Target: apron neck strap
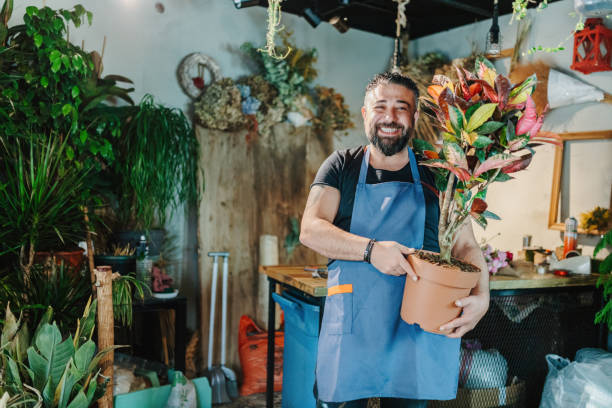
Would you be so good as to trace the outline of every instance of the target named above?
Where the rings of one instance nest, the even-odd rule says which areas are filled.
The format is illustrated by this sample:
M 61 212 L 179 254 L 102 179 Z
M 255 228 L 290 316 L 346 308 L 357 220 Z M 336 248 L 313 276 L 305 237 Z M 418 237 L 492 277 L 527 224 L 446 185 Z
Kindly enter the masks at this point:
M 369 164 L 370 152 L 369 146 L 365 146 L 365 151 L 360 170 L 358 184 L 365 184 L 366 180 L 367 172 Z M 407 147 L 409 155 L 409 163 L 411 171 L 414 184 L 420 184 L 420 175 L 418 171 L 416 159 L 414 154 L 411 148 Z

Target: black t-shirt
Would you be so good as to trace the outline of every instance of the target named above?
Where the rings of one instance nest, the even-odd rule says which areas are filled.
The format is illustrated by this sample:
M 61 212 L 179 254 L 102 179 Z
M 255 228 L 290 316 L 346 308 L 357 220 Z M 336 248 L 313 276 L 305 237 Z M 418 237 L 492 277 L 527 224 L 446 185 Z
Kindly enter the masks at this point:
M 349 232 L 351 221 L 356 188 L 364 155 L 364 148 L 361 146 L 356 148 L 336 151 L 326 159 L 319 169 L 312 185 L 325 185 L 333 187 L 339 190 L 341 194 L 340 204 L 333 225 Z M 423 249 L 439 252 L 438 237 L 439 204 L 438 199 L 431 189 L 424 185 L 424 192 L 426 208 Z M 374 184 L 393 181 L 408 182 L 413 182 L 409 162 L 405 167 L 397 171 L 380 170 L 368 165 L 366 184 Z M 419 165 L 418 168 L 422 184 L 435 187 L 434 175 L 428 168 Z

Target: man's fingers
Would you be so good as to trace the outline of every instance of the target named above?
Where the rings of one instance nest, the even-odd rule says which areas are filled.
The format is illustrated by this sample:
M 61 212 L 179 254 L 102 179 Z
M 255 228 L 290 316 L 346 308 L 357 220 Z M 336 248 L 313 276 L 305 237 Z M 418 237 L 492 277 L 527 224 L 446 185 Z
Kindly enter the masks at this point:
M 447 331 L 459 327 L 468 323 L 468 319 L 463 316 L 461 316 L 449 322 L 442 325 L 439 329 L 441 331 Z
M 473 298 L 472 296 L 468 296 L 468 297 L 463 298 L 455 301 L 455 305 L 458 307 L 465 307 L 469 305 L 473 302 Z
M 400 266 L 405 272 L 413 281 L 417 281 L 418 280 L 418 276 L 417 276 L 409 263 L 405 258 L 401 257 L 399 261 L 400 265 Z
M 416 252 L 417 251 L 413 248 L 411 248 L 401 245 L 402 244 L 398 244 L 400 250 L 404 255 L 408 255 Z

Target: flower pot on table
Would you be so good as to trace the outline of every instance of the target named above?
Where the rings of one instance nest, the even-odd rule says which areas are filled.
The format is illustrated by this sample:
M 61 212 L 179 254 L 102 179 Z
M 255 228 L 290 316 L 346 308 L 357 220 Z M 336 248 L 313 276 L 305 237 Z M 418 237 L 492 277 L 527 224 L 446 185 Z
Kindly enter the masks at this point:
M 419 278 L 416 282 L 411 279 L 406 279 L 401 310 L 401 316 L 404 321 L 410 324 L 418 324 L 425 331 L 444 335 L 448 332 L 440 332 L 439 327 L 459 316 L 462 308 L 455 306 L 455 301 L 469 295 L 470 291 L 475 287 L 480 277 L 480 272 L 466 272 L 455 266 L 443 264 L 438 265 L 421 258 L 416 254 L 407 255 L 408 261 Z

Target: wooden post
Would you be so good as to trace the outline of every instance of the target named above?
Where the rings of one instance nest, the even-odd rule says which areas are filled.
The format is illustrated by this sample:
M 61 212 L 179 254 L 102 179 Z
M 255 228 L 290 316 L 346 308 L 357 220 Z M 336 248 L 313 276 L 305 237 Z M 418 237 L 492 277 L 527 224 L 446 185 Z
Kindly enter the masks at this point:
M 88 263 L 90 271 L 90 276 L 92 287 L 92 292 L 94 297 L 96 296 L 96 292 L 95 287 L 96 279 L 94 263 L 94 257 L 92 240 L 90 227 L 89 226 L 88 207 L 84 205 L 83 210 L 84 215 L 84 219 L 86 226 L 86 239 L 87 251 Z
M 95 270 L 98 306 L 97 320 L 98 334 L 98 350 L 102 350 L 114 346 L 114 326 L 113 313 L 112 290 L 112 271 L 110 266 L 102 266 Z M 100 363 L 101 374 L 105 377 L 110 379 L 103 397 L 98 400 L 98 408 L 113 408 L 113 371 L 114 353 L 113 350 L 103 357 Z

